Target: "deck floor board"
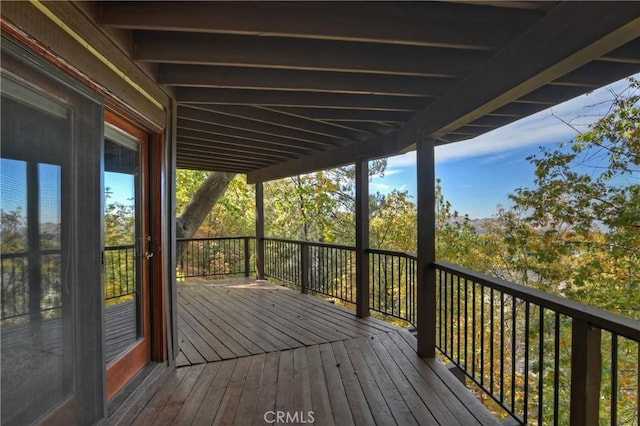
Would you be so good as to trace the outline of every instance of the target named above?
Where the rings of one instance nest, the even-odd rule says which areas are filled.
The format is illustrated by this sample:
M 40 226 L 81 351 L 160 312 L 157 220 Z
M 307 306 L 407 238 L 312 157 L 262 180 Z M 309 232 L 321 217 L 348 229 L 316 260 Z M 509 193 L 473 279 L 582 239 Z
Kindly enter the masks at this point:
M 415 338 L 408 331 L 372 318 L 357 318 L 353 312 L 320 299 L 271 284 L 227 281 L 223 283 L 179 284 L 180 363 L 187 364 L 171 374 L 164 387 L 151 398 L 135 420 L 136 424 L 208 425 L 212 424 L 263 425 L 275 422 L 284 423 L 330 425 L 403 425 L 418 424 L 463 425 L 499 423 L 439 361 L 422 359 L 415 353 Z M 238 357 L 205 363 L 206 351 Z

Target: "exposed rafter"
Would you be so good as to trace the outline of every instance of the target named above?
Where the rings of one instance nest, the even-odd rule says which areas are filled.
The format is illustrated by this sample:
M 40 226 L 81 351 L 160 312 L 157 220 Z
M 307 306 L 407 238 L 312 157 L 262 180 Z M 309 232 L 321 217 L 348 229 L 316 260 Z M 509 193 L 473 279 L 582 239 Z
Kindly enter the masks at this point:
M 300 38 L 449 47 L 472 49 L 485 49 L 498 48 L 516 35 L 521 27 L 532 24 L 542 13 L 534 10 L 486 10 L 470 5 L 424 2 L 408 3 L 382 2 L 370 3 L 365 6 L 361 3 L 307 2 L 245 2 L 237 3 L 215 2 L 197 2 L 186 7 L 183 2 L 163 2 L 162 7 L 155 7 L 145 2 L 124 6 L 119 2 L 109 2 L 102 5 L 101 24 L 112 27 L 208 33 L 219 33 L 284 37 L 293 36 Z
M 607 3 L 592 3 L 578 4 L 567 2 L 558 6 L 497 54 L 487 63 L 411 119 L 405 126 L 392 135 L 384 135 L 366 143 L 353 144 L 338 150 L 320 153 L 312 158 L 303 158 L 247 174 L 250 182 L 268 180 L 288 175 L 350 163 L 362 158 L 373 158 L 396 154 L 413 146 L 419 139 L 438 139 L 460 127 L 489 113 L 535 90 L 640 36 L 640 3 L 622 3 L 613 8 Z M 313 161 L 313 168 L 306 165 Z

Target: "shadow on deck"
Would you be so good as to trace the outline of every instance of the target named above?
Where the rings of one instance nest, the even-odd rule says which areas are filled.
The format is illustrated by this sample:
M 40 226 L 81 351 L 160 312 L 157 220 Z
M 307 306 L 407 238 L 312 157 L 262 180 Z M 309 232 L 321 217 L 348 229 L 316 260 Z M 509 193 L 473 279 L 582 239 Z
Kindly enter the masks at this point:
M 225 424 L 314 423 L 320 425 L 376 424 L 381 425 L 445 425 L 498 424 L 497 420 L 439 361 L 420 358 L 415 351 L 415 338 L 408 331 L 373 318 L 359 319 L 352 312 L 317 298 L 267 283 L 254 283 L 243 279 L 179 284 L 179 366 L 146 404 L 134 420 L 133 424 Z

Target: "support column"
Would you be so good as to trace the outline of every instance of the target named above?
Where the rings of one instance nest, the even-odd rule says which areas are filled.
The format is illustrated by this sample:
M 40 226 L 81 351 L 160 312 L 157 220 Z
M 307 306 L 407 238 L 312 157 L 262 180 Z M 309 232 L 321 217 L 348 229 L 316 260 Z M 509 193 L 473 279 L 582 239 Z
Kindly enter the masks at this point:
M 599 425 L 599 408 L 602 372 L 601 335 L 601 329 L 592 327 L 585 321 L 574 318 L 572 322 L 571 378 L 570 405 L 570 425 Z
M 421 139 L 417 145 L 417 210 L 418 214 L 417 225 L 417 239 L 418 243 L 417 252 L 417 336 L 418 343 L 417 351 L 420 356 L 431 358 L 435 357 L 436 329 L 436 273 L 434 265 L 435 259 L 435 177 L 434 144 L 433 140 L 427 139 Z
M 358 317 L 365 317 L 369 316 L 369 268 L 368 255 L 367 251 L 369 247 L 369 191 L 368 160 L 358 160 L 355 165 L 356 192 L 355 215 L 356 237 L 355 247 L 356 265 L 356 313 Z
M 255 195 L 256 209 L 255 213 L 256 227 L 256 271 L 257 279 L 264 280 L 265 278 L 264 247 L 264 197 L 263 182 L 256 182 L 255 191 Z

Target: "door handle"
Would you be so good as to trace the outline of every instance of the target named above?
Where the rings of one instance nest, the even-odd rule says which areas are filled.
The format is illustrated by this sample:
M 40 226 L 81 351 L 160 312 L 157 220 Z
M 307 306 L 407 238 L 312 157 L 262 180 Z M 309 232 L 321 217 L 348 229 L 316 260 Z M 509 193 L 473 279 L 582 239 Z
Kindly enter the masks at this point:
M 147 253 L 146 251 L 144 255 L 148 261 L 149 260 L 152 258 L 153 258 L 154 254 L 155 253 L 151 252 L 147 251 Z

